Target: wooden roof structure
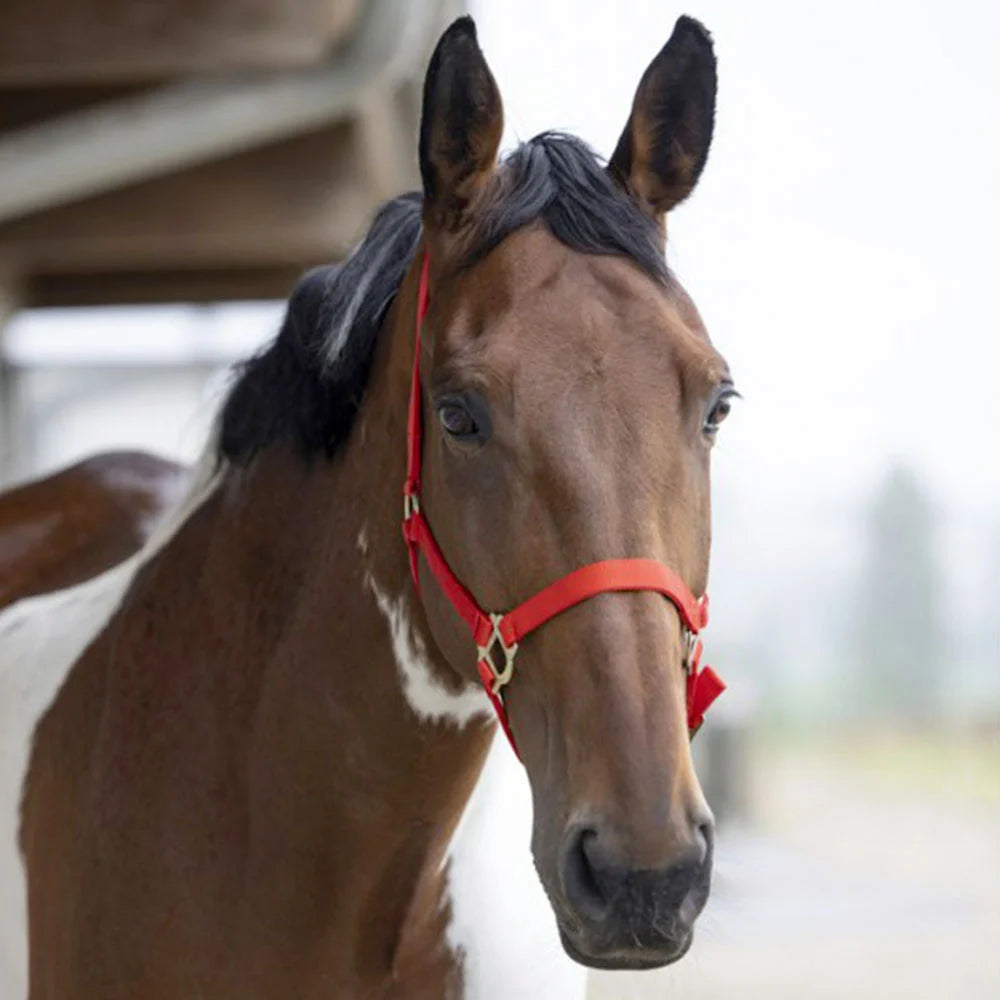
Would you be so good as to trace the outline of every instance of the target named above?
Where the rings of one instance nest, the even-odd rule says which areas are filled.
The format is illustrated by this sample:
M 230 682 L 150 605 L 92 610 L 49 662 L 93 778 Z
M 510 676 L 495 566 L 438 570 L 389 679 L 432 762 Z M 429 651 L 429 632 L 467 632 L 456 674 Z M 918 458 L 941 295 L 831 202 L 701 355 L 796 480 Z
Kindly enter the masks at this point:
M 462 8 L 461 0 L 6 0 L 0 19 L 0 297 L 19 306 L 35 306 L 216 300 L 284 296 L 301 269 L 341 257 L 357 238 L 378 202 L 418 182 L 415 145 L 420 84 L 427 56 L 442 27 Z

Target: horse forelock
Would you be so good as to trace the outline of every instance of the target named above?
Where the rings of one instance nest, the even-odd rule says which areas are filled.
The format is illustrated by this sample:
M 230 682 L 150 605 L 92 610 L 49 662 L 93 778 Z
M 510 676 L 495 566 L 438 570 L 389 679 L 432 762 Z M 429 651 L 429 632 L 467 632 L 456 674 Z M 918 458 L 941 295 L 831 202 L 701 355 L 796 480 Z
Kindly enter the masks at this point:
M 291 294 L 280 331 L 271 343 L 241 366 L 222 411 L 218 454 L 237 464 L 246 464 L 263 448 L 282 439 L 306 458 L 334 456 L 349 436 L 365 394 L 380 329 L 422 238 L 422 196 L 411 192 L 388 202 L 378 211 L 367 233 L 343 264 L 318 267 L 303 277 Z M 492 191 L 462 239 L 464 266 L 471 266 L 516 231 L 539 219 L 559 241 L 579 253 L 611 255 L 630 259 L 653 280 L 664 285 L 670 281 L 656 225 L 614 181 L 593 151 L 581 139 L 548 131 L 518 146 L 499 166 Z

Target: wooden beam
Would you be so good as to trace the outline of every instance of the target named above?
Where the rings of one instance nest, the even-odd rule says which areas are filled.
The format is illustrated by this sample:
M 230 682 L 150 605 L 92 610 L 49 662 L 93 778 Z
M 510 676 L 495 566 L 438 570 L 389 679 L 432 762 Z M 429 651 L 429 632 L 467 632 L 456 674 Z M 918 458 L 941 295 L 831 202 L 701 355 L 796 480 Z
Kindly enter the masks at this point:
M 415 73 L 415 63 L 437 16 L 435 0 L 369 0 L 356 32 L 327 65 L 303 71 L 184 82 L 19 130 L 0 138 L 0 220 L 12 218 L 287 137 L 352 114 L 363 94 L 398 83 Z
M 320 62 L 338 46 L 346 42 L 360 12 L 361 0 L 118 0 L 3 0 L 3 29 L 0 33 L 0 84 L 25 87 L 48 83 L 131 82 L 198 74 L 254 70 L 300 68 Z
M 357 147 L 354 125 L 340 124 L 289 140 L 0 225 L 0 265 L 23 276 L 31 302 L 36 279 L 63 274 L 170 271 L 205 269 L 269 269 L 305 261 L 314 265 L 352 245 L 369 219 L 377 199 Z
M 167 302 L 207 303 L 227 301 L 270 299 L 285 299 L 301 275 L 315 264 L 315 260 L 303 260 L 297 264 L 288 265 L 122 271 L 118 270 L 77 273 L 66 271 L 35 276 L 26 283 L 25 300 L 31 307 L 88 306 L 157 304 Z M 323 255 L 324 260 L 333 262 L 341 258 L 331 252 Z M 86 328 L 81 326 L 80 337 L 86 337 Z

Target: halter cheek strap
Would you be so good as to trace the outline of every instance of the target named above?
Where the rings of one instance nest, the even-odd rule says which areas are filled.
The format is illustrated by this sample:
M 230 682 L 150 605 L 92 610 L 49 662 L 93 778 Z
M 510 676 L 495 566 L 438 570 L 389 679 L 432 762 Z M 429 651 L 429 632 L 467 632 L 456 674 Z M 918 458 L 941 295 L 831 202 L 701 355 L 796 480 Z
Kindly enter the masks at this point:
M 470 631 L 476 649 L 478 674 L 502 727 L 516 754 L 517 750 L 501 691 L 513 676 L 516 655 L 522 639 L 564 611 L 603 592 L 650 591 L 660 594 L 674 605 L 681 621 L 685 645 L 683 665 L 686 675 L 687 721 L 691 737 L 701 727 L 705 711 L 726 687 L 710 667 L 700 668 L 701 643 L 697 637 L 708 621 L 708 595 L 697 600 L 681 577 L 662 562 L 640 558 L 610 559 L 591 563 L 566 574 L 507 613 L 483 612 L 473 596 L 451 570 L 432 533 L 420 506 L 422 455 L 422 401 L 419 366 L 422 327 L 429 305 L 429 256 L 424 253 L 418 294 L 414 362 L 408 413 L 407 473 L 404 485 L 403 533 L 408 547 L 411 574 L 419 594 L 419 558 L 422 553 L 436 581 Z

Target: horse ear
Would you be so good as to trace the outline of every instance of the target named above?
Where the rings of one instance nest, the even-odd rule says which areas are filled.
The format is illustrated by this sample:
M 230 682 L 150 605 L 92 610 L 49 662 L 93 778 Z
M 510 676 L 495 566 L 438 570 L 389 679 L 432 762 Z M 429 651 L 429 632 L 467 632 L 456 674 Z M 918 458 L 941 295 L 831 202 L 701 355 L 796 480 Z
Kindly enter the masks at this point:
M 645 211 L 662 223 L 663 215 L 688 196 L 696 185 L 706 161 L 713 133 L 716 90 L 716 63 L 710 34 L 698 21 L 685 16 L 678 19 L 670 38 L 646 70 L 638 86 L 630 116 L 608 166 L 610 174 L 636 198 Z
M 430 225 L 449 230 L 459 229 L 494 170 L 503 129 L 503 113 L 500 93 L 478 44 L 475 25 L 471 17 L 458 18 L 444 33 L 433 52 L 425 80 L 419 146 L 419 158 L 425 198 L 425 219 Z

